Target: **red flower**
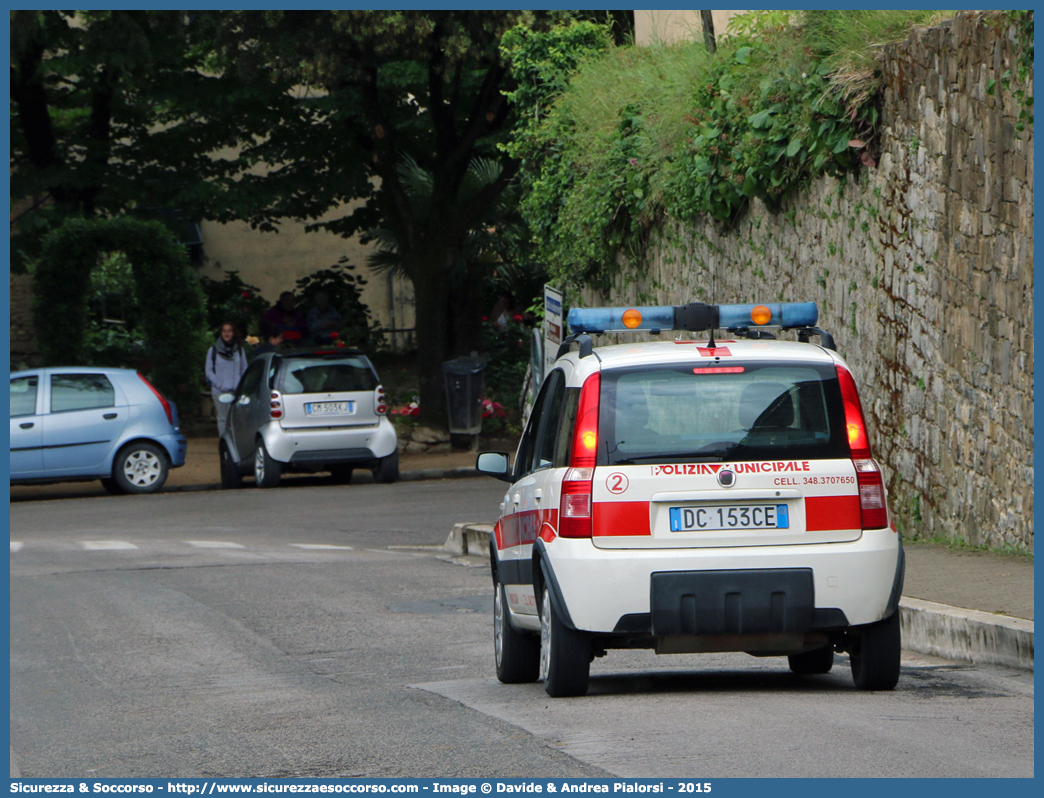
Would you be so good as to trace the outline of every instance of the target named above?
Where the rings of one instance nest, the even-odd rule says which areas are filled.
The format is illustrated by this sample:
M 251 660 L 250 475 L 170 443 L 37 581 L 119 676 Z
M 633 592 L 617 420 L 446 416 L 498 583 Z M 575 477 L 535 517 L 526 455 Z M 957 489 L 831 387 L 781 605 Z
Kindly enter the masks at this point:
M 482 316 L 481 319 L 482 322 L 487 322 L 488 320 L 489 319 L 485 316 Z
M 523 316 L 518 314 L 517 314 L 513 316 L 513 321 L 518 322 L 522 322 L 523 320 Z
M 241 296 L 244 298 L 250 298 L 250 292 L 245 290 L 241 292 Z
M 345 348 L 346 344 L 342 341 L 339 340 L 335 342 L 336 346 L 340 347 L 341 348 Z
M 285 330 L 283 333 L 284 340 L 289 341 L 299 340 L 303 337 L 300 332 L 295 330 Z
M 339 332 L 331 332 L 330 335 L 331 339 L 335 339 L 339 338 Z

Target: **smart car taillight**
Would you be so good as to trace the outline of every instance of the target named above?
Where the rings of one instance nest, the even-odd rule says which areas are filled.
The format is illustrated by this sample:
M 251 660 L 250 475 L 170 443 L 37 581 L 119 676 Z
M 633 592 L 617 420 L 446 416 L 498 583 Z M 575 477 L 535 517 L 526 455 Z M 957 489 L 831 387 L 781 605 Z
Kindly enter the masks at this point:
M 374 394 L 374 406 L 375 412 L 379 415 L 384 415 L 387 411 L 387 404 L 384 390 L 382 385 L 378 385 Z
M 851 372 L 837 364 L 836 369 L 841 390 L 845 414 L 846 435 L 857 477 L 861 514 L 861 525 L 864 530 L 884 528 L 889 525 L 882 475 L 879 465 L 873 459 L 858 393 Z
M 594 467 L 571 467 L 566 472 L 562 483 L 558 535 L 567 538 L 590 538 L 592 534 L 592 490 Z
M 273 419 L 280 419 L 283 415 L 281 400 L 281 394 L 277 391 L 272 391 L 270 397 L 270 417 Z
M 173 426 L 173 413 L 169 402 L 146 378 L 146 377 L 139 372 L 138 376 L 159 400 L 164 410 L 169 423 Z

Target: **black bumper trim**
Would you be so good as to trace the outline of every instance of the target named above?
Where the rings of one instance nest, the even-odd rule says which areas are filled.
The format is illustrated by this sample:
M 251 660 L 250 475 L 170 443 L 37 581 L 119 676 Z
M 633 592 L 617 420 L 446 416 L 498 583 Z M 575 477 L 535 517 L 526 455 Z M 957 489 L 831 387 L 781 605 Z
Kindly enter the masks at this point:
M 377 459 L 372 450 L 365 448 L 326 450 L 314 451 L 298 451 L 291 456 L 290 463 L 299 464 L 307 464 L 324 463 L 333 464 L 368 463 Z
M 781 633 L 804 633 L 812 630 L 815 604 L 812 568 L 795 569 L 775 569 L 663 572 L 651 574 L 650 600 L 652 633 L 657 636 L 674 635 L 713 635 Z

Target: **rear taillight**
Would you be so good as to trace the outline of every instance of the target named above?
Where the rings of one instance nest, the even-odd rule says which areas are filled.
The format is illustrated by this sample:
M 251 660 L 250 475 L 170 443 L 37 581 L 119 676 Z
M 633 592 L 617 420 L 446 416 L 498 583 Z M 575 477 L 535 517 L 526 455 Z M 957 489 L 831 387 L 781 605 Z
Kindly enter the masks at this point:
M 600 372 L 596 372 L 585 380 L 581 390 L 574 433 L 570 464 L 574 468 L 595 467 L 598 441 L 598 427 L 600 384 Z
M 567 538 L 590 538 L 592 534 L 592 490 L 594 467 L 571 467 L 566 471 L 562 484 L 558 535 Z
M 837 364 L 836 369 L 841 391 L 845 414 L 846 433 L 852 459 L 865 459 L 872 458 L 865 422 L 858 393 L 851 372 Z
M 873 458 L 868 459 L 857 459 L 853 461 L 856 469 L 859 492 L 862 526 L 864 530 L 886 528 L 889 523 L 882 476 L 879 466 Z
M 138 376 L 159 400 L 164 410 L 169 423 L 173 426 L 173 415 L 170 403 L 139 371 Z
M 889 524 L 882 474 L 879 466 L 873 458 L 869 443 L 865 421 L 852 373 L 838 364 L 836 368 L 841 391 L 845 414 L 846 435 L 857 477 L 861 514 L 861 525 L 864 530 L 886 528 Z
M 283 415 L 281 400 L 281 394 L 276 391 L 272 391 L 270 397 L 270 417 L 273 419 L 280 419 Z
M 558 535 L 567 538 L 590 538 L 592 534 L 592 488 L 597 451 L 600 384 L 600 373 L 596 373 L 587 378 L 581 390 L 573 438 L 570 465 L 564 476 L 562 484 Z
M 383 386 L 378 385 L 375 391 L 374 398 L 374 408 L 377 415 L 384 415 L 387 411 L 387 405 Z

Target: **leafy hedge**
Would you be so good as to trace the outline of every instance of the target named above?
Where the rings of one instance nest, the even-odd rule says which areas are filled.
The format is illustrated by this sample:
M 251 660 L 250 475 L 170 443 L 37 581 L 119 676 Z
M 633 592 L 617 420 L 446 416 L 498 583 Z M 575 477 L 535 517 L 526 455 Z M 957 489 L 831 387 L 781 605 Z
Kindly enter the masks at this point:
M 751 12 L 736 19 L 712 56 L 699 41 L 666 46 L 615 47 L 573 25 L 526 37 L 505 38 L 505 50 L 520 86 L 510 97 L 524 120 L 507 150 L 523 160 L 524 212 L 541 258 L 554 280 L 568 288 L 588 282 L 606 286 L 622 260 L 640 263 L 651 232 L 669 220 L 685 221 L 706 213 L 728 226 L 756 196 L 775 209 L 790 192 L 820 174 L 842 175 L 874 162 L 876 110 L 873 72 L 845 71 L 829 43 L 790 23 L 790 12 Z M 877 12 L 845 17 L 846 12 L 821 12 L 850 38 L 861 33 Z M 907 28 L 929 12 L 898 12 Z M 891 16 L 878 27 L 891 35 L 902 27 Z M 563 67 L 576 66 L 566 81 Z
M 165 394 L 189 410 L 197 400 L 198 374 L 204 353 L 199 332 L 204 322 L 203 299 L 199 283 L 187 262 L 184 249 L 162 223 L 128 218 L 94 219 L 72 217 L 44 239 L 42 255 L 34 274 L 34 318 L 43 365 L 78 365 L 84 363 L 88 315 L 87 299 L 91 273 L 104 252 L 123 252 L 131 262 L 148 357 L 152 365 L 150 380 Z

